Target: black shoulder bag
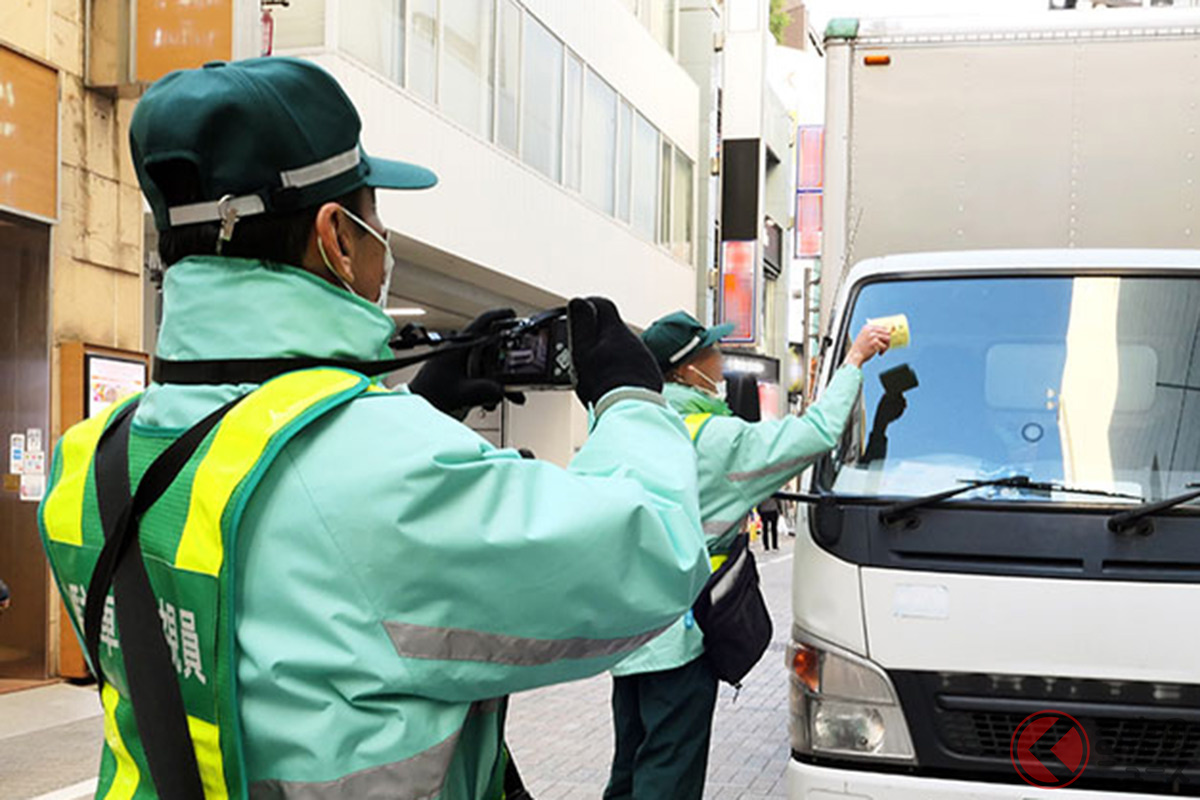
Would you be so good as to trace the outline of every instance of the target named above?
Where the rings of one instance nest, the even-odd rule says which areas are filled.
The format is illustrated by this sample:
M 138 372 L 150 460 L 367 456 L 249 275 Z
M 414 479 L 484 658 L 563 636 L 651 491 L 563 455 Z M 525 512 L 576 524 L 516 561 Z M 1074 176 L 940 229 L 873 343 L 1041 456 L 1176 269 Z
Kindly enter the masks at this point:
M 693 607 L 694 616 L 704 635 L 705 654 L 717 678 L 739 688 L 743 679 L 762 657 L 771 640 L 773 629 L 771 618 L 761 592 L 755 559 L 749 548 L 747 535 L 739 534 L 734 540 L 726 561 L 712 574 Z

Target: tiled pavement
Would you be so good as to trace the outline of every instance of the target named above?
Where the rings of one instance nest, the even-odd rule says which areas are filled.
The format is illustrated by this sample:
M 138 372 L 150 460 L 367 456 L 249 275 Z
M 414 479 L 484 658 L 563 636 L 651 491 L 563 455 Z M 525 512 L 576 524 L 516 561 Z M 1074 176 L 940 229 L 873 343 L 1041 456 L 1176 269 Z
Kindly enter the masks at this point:
M 756 800 L 786 797 L 784 771 L 789 755 L 787 727 L 787 684 L 783 651 L 791 624 L 790 594 L 793 539 L 784 536 L 779 553 L 764 554 L 755 546 L 765 596 L 774 620 L 774 640 L 767 654 L 747 679 L 737 698 L 732 687 L 721 684 L 713 730 L 706 794 L 711 800 Z M 514 697 L 509 710 L 508 741 L 527 785 L 536 800 L 597 800 L 606 783 L 613 745 L 610 705 L 611 679 L 606 675 L 575 683 L 545 688 Z

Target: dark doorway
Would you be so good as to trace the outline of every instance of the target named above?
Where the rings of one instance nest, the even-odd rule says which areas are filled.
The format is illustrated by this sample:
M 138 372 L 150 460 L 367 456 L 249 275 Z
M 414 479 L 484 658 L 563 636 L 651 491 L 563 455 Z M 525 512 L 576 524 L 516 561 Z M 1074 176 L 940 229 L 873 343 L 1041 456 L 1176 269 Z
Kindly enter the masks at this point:
M 0 326 L 0 441 L 4 449 L 4 484 L 0 491 L 0 580 L 7 582 L 12 594 L 11 607 L 0 615 L 0 679 L 36 679 L 48 676 L 47 651 L 49 592 L 49 577 L 37 526 L 37 501 L 21 500 L 20 477 L 11 473 L 11 436 L 35 430 L 34 438 L 40 438 L 47 476 L 50 468 L 48 310 L 50 226 L 0 213 Z

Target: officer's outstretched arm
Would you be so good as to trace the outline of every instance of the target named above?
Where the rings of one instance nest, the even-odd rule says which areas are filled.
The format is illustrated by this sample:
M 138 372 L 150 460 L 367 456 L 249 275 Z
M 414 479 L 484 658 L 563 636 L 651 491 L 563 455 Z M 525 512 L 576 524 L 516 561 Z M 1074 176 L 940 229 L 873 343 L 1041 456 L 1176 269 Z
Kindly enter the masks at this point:
M 668 627 L 689 608 L 709 574 L 699 520 L 694 452 L 679 416 L 664 406 L 644 399 L 622 401 L 603 410 L 590 437 L 568 470 L 496 449 L 412 396 L 399 399 L 411 424 L 395 446 L 400 456 L 391 484 L 379 473 L 369 480 L 385 497 L 364 499 L 364 509 L 378 505 L 389 516 L 382 529 L 342 538 L 341 548 L 395 648 L 397 690 L 455 702 L 481 699 L 600 673 Z M 397 399 L 363 400 L 364 407 Z
M 819 400 L 810 406 L 803 416 L 753 423 L 734 418 L 713 418 L 701 431 L 697 444 L 702 469 L 724 487 L 725 491 L 705 493 L 703 515 L 705 520 L 721 520 L 733 523 L 836 445 L 844 430 L 862 384 L 862 371 L 855 366 L 844 366 L 837 372 Z

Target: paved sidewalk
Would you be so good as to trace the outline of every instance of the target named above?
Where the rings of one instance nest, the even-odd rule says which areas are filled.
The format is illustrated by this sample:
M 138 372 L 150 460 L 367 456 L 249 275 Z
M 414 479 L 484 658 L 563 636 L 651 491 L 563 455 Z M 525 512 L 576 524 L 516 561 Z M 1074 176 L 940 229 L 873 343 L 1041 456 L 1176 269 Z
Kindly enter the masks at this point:
M 771 648 L 747 679 L 738 696 L 730 686 L 721 684 L 714 724 L 706 796 L 715 800 L 756 800 L 787 797 L 784 772 L 790 753 L 787 729 L 788 693 L 783 651 L 791 628 L 792 537 L 783 536 L 779 553 L 765 554 L 755 545 L 764 592 L 774 621 L 774 639 Z M 611 679 L 605 675 L 587 680 L 525 693 L 512 698 L 507 738 L 528 787 L 536 800 L 597 800 L 603 793 L 614 746 L 610 708 Z
M 95 688 L 59 684 L 0 696 L 0 798 L 7 800 L 38 798 L 42 800 L 70 800 L 92 796 L 99 764 L 103 734 L 103 721 Z M 64 787 L 74 788 L 62 793 L 57 792 Z

